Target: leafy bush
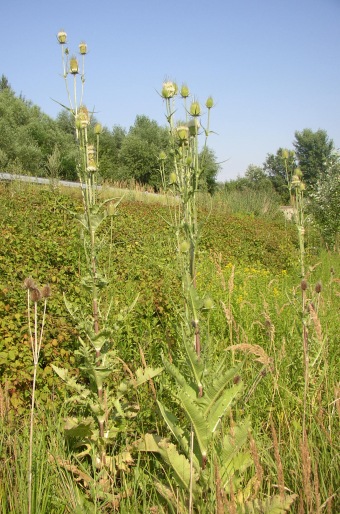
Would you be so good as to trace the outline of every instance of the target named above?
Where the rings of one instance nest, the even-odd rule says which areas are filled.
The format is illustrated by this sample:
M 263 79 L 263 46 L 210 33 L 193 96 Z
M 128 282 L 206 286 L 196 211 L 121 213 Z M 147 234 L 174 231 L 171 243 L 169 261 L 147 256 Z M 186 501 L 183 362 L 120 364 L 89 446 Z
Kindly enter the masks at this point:
M 309 209 L 318 228 L 325 242 L 329 245 L 334 245 L 338 240 L 340 229 L 340 218 L 339 214 L 340 196 L 340 154 L 333 154 L 331 158 L 327 169 L 317 182 L 310 196 L 310 200 Z

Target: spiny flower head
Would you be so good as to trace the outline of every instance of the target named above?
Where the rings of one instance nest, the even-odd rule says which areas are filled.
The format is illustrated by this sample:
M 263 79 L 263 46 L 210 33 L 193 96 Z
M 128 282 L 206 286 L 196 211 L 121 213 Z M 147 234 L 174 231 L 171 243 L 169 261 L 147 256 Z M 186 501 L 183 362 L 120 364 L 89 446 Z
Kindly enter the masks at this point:
M 317 294 L 321 293 L 322 289 L 322 285 L 321 282 L 317 282 L 317 284 L 315 286 L 315 291 Z
M 176 83 L 171 81 L 166 81 L 168 82 L 164 82 L 163 85 L 162 89 L 161 96 L 166 99 L 174 97 L 177 94 L 178 88 Z
M 94 172 L 97 170 L 96 157 L 96 153 L 94 145 L 88 145 L 87 150 L 87 171 L 90 172 Z
M 87 44 L 85 42 L 81 42 L 79 45 L 79 51 L 81 55 L 86 55 L 87 53 Z
M 297 187 L 299 186 L 301 181 L 300 182 L 300 177 L 296 174 L 294 174 L 292 178 L 291 184 L 293 187 Z
M 79 108 L 76 121 L 79 126 L 78 128 L 85 128 L 89 125 L 90 121 L 89 113 L 88 110 L 85 105 L 83 105 L 79 107 Z
M 197 117 L 193 117 L 188 123 L 188 125 L 190 136 L 196 136 L 200 127 L 200 123 Z
M 302 279 L 300 285 L 302 291 L 303 291 L 307 290 L 308 286 L 307 280 L 306 279 Z
M 67 33 L 65 31 L 61 30 L 62 31 L 59 31 L 57 35 L 57 39 L 60 44 L 65 44 L 67 40 Z
M 100 123 L 96 123 L 94 127 L 94 134 L 96 135 L 100 135 L 102 133 L 103 129 L 102 125 Z
M 177 176 L 175 172 L 171 172 L 169 178 L 169 184 L 172 185 L 177 183 Z
M 212 97 L 213 96 L 209 96 L 207 100 L 206 99 L 206 104 L 205 104 L 208 109 L 211 109 L 214 105 L 214 101 Z
M 177 127 L 177 136 L 180 141 L 180 142 L 184 142 L 188 140 L 189 136 L 189 130 L 188 126 L 182 125 Z
M 191 116 L 197 117 L 200 116 L 201 112 L 201 107 L 198 101 L 196 101 L 196 100 L 192 102 L 190 106 L 190 112 Z
M 71 74 L 75 75 L 79 73 L 79 67 L 77 58 L 74 56 L 73 55 L 70 59 L 69 64 L 69 70 Z
M 183 84 L 180 91 L 180 94 L 182 98 L 186 98 L 189 97 L 190 93 L 188 86 L 185 84 Z

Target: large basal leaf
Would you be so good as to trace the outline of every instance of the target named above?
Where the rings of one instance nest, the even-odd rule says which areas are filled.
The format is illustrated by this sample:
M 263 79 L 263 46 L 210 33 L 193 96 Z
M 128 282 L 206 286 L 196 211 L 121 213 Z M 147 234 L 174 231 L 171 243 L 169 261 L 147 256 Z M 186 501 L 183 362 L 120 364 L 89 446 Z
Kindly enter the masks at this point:
M 243 467 L 247 467 L 251 463 L 249 454 L 243 453 L 241 451 L 247 440 L 250 427 L 250 422 L 247 420 L 242 424 L 235 425 L 232 429 L 232 433 L 226 434 L 223 438 L 220 445 L 217 446 L 217 450 L 219 455 L 220 471 L 221 478 L 224 488 L 228 483 L 235 470 Z M 238 461 L 237 459 L 238 455 L 242 455 Z
M 205 459 L 207 455 L 207 448 L 209 443 L 212 436 L 207 420 L 203 416 L 202 410 L 192 398 L 187 394 L 185 390 L 180 390 L 178 393 L 178 397 L 181 403 L 181 407 L 185 412 L 187 417 L 192 425 L 195 434 L 195 438 L 199 448 L 201 455 L 196 457 L 200 458 Z
M 66 418 L 64 428 L 65 433 L 66 437 L 71 438 L 83 439 L 84 438 L 91 438 L 94 429 L 93 424 L 93 420 L 90 418 L 86 418 L 79 420 L 75 418 Z
M 178 486 L 187 490 L 189 490 L 190 482 L 190 461 L 183 455 L 178 453 L 176 446 L 165 439 L 162 439 L 158 436 L 147 433 L 143 437 L 138 446 L 139 451 L 146 451 L 160 454 L 165 462 L 170 466 L 174 474 L 174 477 Z M 197 491 L 198 487 L 197 483 L 198 479 L 197 473 L 193 469 L 193 491 Z
M 242 382 L 230 388 L 228 388 L 218 397 L 212 399 L 207 403 L 204 411 L 204 415 L 208 422 L 209 428 L 212 433 L 215 432 L 223 416 L 228 412 L 231 407 L 233 402 L 241 390 L 242 388 Z M 206 400 L 203 396 L 202 401 Z
M 239 367 L 235 368 L 230 368 L 229 370 L 223 369 L 219 370 L 211 376 L 206 379 L 207 383 L 204 388 L 204 397 L 209 399 L 210 405 L 213 405 L 216 400 L 220 397 L 225 389 L 229 387 L 229 384 L 233 378 L 234 379 L 239 371 Z
M 203 360 L 198 358 L 197 354 L 189 338 L 183 335 L 183 340 L 187 355 L 187 361 L 191 369 L 197 385 L 198 390 L 201 390 L 202 386 L 202 379 L 205 368 Z
M 165 408 L 161 402 L 157 400 L 158 405 L 161 413 L 170 430 L 179 444 L 186 455 L 188 456 L 190 451 L 189 440 L 189 434 L 184 432 L 184 431 L 179 424 L 179 421 L 176 416 Z
M 192 399 L 190 400 L 195 400 L 197 397 L 197 391 L 192 385 L 187 383 L 186 379 L 184 377 L 180 372 L 176 366 L 172 364 L 163 356 L 162 358 L 164 366 L 167 372 L 171 374 L 172 376 L 176 381 L 179 390 L 185 390 L 186 394 Z
M 292 495 L 287 495 L 282 499 L 279 495 L 275 496 L 262 500 L 257 499 L 251 502 L 247 502 L 237 507 L 237 514 L 281 514 L 289 511 L 292 504 L 295 500 L 298 495 L 294 494 Z
M 197 486 L 198 476 L 194 469 L 191 469 L 190 462 L 184 455 L 178 453 L 177 449 L 175 445 L 164 440 L 159 443 L 160 453 L 165 462 L 171 467 L 174 474 L 175 479 L 179 487 L 184 488 L 189 492 L 190 482 L 190 476 L 193 472 L 192 489 L 193 493 L 195 494 L 198 488 Z
M 187 506 L 184 504 L 178 494 L 177 488 L 170 487 L 165 485 L 160 482 L 156 481 L 155 486 L 158 492 L 175 510 L 176 514 L 187 514 L 188 512 Z

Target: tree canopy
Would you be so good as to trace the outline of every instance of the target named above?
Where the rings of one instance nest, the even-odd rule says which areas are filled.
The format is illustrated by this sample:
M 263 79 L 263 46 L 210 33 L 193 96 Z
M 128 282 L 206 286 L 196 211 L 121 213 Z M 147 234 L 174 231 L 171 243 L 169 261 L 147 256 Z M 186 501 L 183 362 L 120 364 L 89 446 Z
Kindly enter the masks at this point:
M 298 164 L 303 173 L 305 183 L 311 186 L 314 186 L 319 178 L 325 173 L 328 167 L 328 162 L 334 150 L 334 143 L 328 136 L 326 131 L 320 129 L 315 132 L 308 128 L 300 131 L 295 131 L 295 139 L 293 143 Z

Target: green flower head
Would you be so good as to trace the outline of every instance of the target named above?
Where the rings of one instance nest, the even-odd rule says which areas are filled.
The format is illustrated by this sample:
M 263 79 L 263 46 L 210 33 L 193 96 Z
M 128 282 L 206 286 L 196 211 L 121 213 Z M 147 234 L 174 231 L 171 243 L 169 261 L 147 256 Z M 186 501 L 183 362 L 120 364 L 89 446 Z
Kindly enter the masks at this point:
M 73 55 L 70 59 L 69 66 L 69 70 L 71 74 L 75 75 L 79 73 L 79 69 L 78 62 L 77 58 L 74 56 Z
M 198 101 L 194 101 L 191 103 L 190 110 L 190 114 L 195 117 L 197 117 L 201 115 L 201 107 Z
M 85 55 L 87 52 L 87 44 L 85 42 L 81 42 L 79 45 L 79 50 L 81 55 Z
M 174 97 L 177 93 L 178 89 L 177 84 L 171 81 L 168 81 L 163 83 L 162 91 L 161 96 L 166 99 Z
M 61 30 L 62 31 L 59 31 L 57 35 L 57 39 L 60 44 L 65 44 L 67 40 L 67 33 L 65 31 Z

